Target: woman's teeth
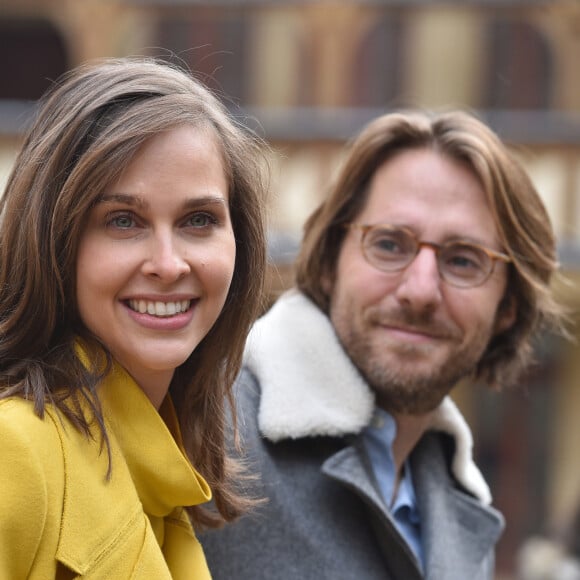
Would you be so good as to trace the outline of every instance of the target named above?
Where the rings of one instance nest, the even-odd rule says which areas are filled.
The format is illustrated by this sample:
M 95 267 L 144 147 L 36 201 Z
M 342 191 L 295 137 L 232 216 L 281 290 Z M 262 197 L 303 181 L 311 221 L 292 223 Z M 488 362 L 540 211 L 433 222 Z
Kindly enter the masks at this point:
M 151 315 L 163 317 L 172 316 L 181 312 L 185 312 L 189 309 L 191 302 L 190 300 L 185 300 L 174 302 L 148 301 L 144 300 L 129 300 L 128 303 L 129 307 L 133 310 L 140 313 L 147 313 Z

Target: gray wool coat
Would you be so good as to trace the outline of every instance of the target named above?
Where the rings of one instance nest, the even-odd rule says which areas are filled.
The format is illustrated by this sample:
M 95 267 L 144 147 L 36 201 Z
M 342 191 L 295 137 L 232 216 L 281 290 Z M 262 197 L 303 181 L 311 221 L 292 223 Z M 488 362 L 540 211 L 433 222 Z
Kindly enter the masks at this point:
M 253 327 L 244 367 L 235 387 L 240 431 L 250 469 L 259 475 L 250 491 L 267 500 L 257 510 L 225 528 L 200 535 L 213 580 L 420 580 L 488 580 L 494 577 L 494 548 L 503 528 L 502 516 L 489 505 L 489 489 L 471 459 L 471 434 L 455 406 L 447 400 L 436 414 L 432 430 L 427 431 L 411 454 L 410 460 L 420 515 L 425 567 L 423 575 L 411 550 L 398 532 L 376 484 L 360 435 L 361 429 L 371 420 L 375 399 L 338 344 L 327 318 L 300 293 L 282 297 L 272 310 Z

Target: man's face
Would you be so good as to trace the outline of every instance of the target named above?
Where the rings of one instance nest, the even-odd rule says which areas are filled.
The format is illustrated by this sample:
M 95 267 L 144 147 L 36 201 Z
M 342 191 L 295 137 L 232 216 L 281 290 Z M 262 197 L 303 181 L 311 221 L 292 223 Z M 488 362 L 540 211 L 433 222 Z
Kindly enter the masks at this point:
M 376 392 L 378 404 L 393 413 L 422 414 L 435 408 L 456 382 L 474 369 L 493 335 L 508 328 L 514 321 L 513 307 L 498 313 L 498 306 L 506 290 L 507 266 L 497 261 L 493 273 L 482 285 L 470 288 L 456 288 L 440 278 L 434 248 L 424 246 L 408 267 L 398 272 L 382 272 L 367 262 L 362 251 L 360 229 L 350 229 L 346 236 L 338 258 L 334 282 L 327 281 L 331 295 L 330 317 L 340 341 L 353 362 Z M 467 167 L 448 157 L 429 149 L 410 149 L 397 154 L 379 167 L 371 181 L 367 203 L 355 222 L 361 224 L 387 224 L 412 230 L 420 240 L 441 244 L 459 240 L 472 242 L 497 251 L 502 251 L 497 230 L 483 190 L 477 178 Z

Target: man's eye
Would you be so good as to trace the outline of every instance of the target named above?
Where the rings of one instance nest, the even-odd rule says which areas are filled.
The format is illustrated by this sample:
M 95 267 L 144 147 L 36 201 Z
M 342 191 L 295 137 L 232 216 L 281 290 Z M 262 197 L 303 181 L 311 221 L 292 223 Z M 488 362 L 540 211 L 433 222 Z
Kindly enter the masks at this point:
M 448 265 L 459 268 L 473 268 L 477 267 L 477 263 L 468 257 L 460 255 L 452 256 L 448 261 Z
M 377 231 L 375 232 L 371 232 L 369 242 L 374 252 L 385 257 L 398 257 L 409 254 L 413 250 L 412 241 L 403 232 Z
M 463 269 L 478 270 L 484 267 L 485 256 L 482 256 L 481 253 L 474 249 L 464 248 L 457 249 L 450 249 L 445 257 L 445 261 L 449 267 L 456 270 Z
M 392 253 L 397 253 L 401 250 L 400 245 L 397 240 L 392 238 L 386 237 L 380 237 L 375 240 L 373 244 L 378 251 Z

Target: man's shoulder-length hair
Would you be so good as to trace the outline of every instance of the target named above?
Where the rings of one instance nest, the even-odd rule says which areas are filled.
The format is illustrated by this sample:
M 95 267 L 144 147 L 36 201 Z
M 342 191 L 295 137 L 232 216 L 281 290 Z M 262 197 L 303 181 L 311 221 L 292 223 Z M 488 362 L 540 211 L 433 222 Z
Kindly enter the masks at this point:
M 368 124 L 350 144 L 347 156 L 328 195 L 306 222 L 302 246 L 297 260 L 296 283 L 324 312 L 328 313 L 330 297 L 323 287 L 322 279 L 333 281 L 337 260 L 345 233 L 344 224 L 355 220 L 366 204 L 369 183 L 378 167 L 397 152 L 412 148 L 431 148 L 465 164 L 479 180 L 486 194 L 504 250 L 512 259 L 506 293 L 500 308 L 514 300 L 517 311 L 515 325 L 493 338 L 475 370 L 475 378 L 497 387 L 513 383 L 531 359 L 531 341 L 538 329 L 548 327 L 562 331 L 563 312 L 553 296 L 550 286 L 552 276 L 557 268 L 556 241 L 547 211 L 530 178 L 510 150 L 489 127 L 469 113 L 458 111 L 435 113 L 407 111 L 383 115 Z

